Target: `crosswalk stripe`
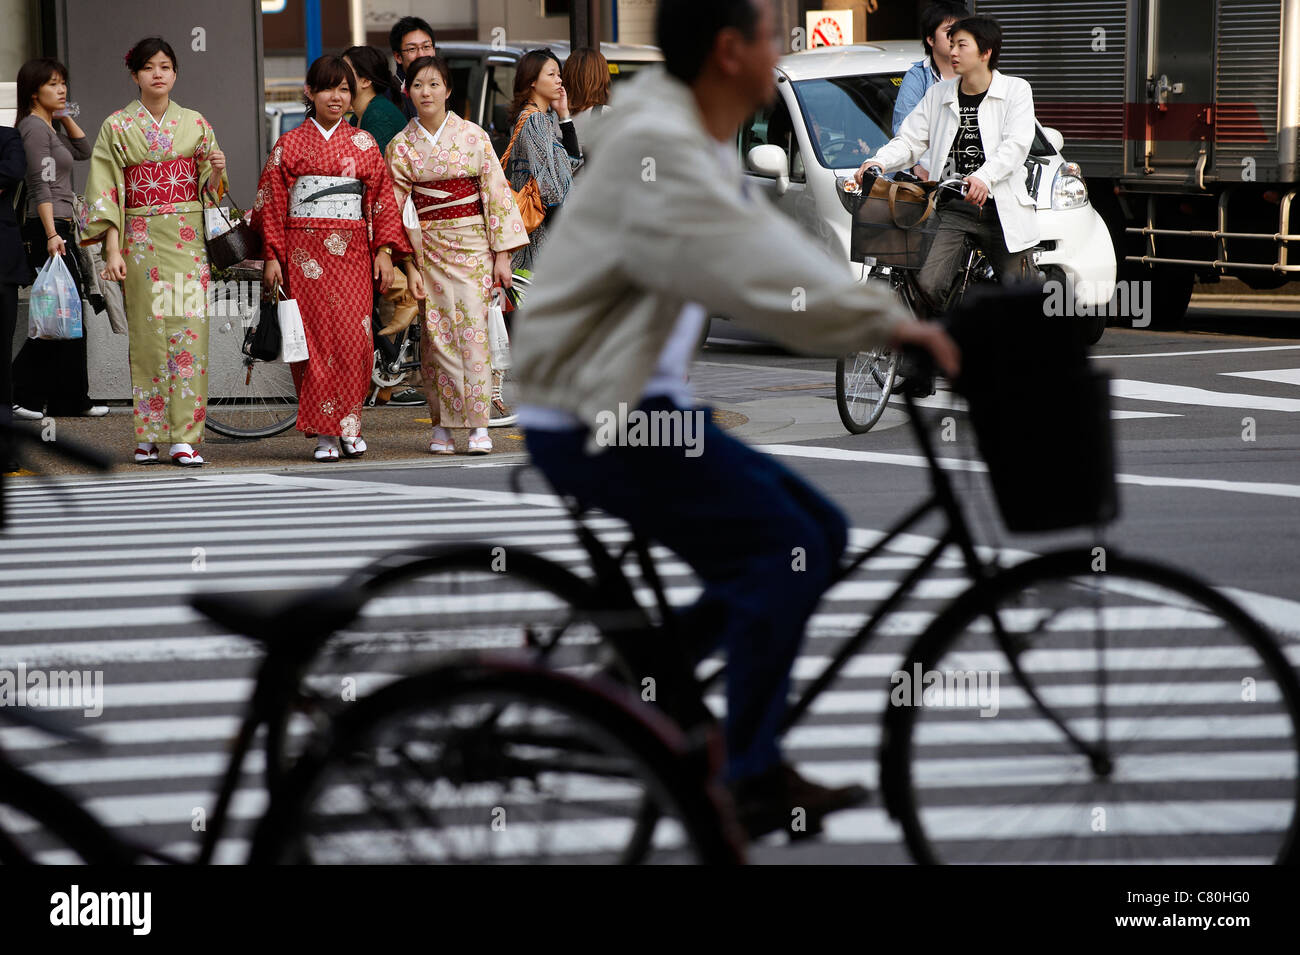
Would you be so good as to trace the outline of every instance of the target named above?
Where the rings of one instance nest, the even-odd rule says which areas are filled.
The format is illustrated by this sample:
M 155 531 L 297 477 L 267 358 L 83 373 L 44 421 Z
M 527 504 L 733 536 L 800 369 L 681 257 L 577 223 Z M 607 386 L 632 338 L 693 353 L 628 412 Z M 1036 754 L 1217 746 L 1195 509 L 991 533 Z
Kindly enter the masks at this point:
M 330 586 L 383 553 L 462 538 L 536 551 L 587 578 L 592 573 L 568 516 L 551 495 L 514 495 L 285 475 L 244 476 L 215 474 L 174 479 L 23 488 L 9 510 L 14 534 L 0 540 L 0 668 L 113 668 L 103 686 L 103 716 L 84 720 L 76 709 L 49 710 L 122 752 L 82 754 L 29 727 L 0 724 L 0 748 L 22 754 L 29 769 L 57 784 L 89 788 L 88 808 L 116 828 L 164 826 L 179 849 L 195 808 L 211 808 L 216 792 L 199 791 L 220 774 L 253 684 L 247 674 L 263 650 L 246 638 L 207 630 L 190 637 L 199 618 L 183 602 L 191 591 L 267 591 Z M 1131 780 L 1244 784 L 1270 779 L 1294 746 L 1275 684 L 1260 683 L 1248 712 L 1233 674 L 1256 663 L 1243 648 L 1212 645 L 1217 619 L 1139 588 L 1130 588 L 1103 607 L 1102 624 L 1116 635 L 1152 632 L 1206 633 L 1208 643 L 1109 648 L 1108 733 L 1134 734 L 1158 748 L 1128 765 Z M 1059 741 L 1059 731 L 1037 715 L 999 653 L 950 653 L 940 666 L 1002 673 L 997 719 L 978 719 L 970 708 L 925 713 L 918 723 L 916 777 L 929 787 L 959 793 L 1008 785 L 1036 786 L 1069 780 L 1070 765 L 1031 747 Z M 889 677 L 905 664 L 903 652 L 871 646 L 850 661 L 841 678 L 866 682 L 830 689 L 783 741 L 788 753 L 812 779 L 877 782 L 875 758 Z M 832 589 L 811 622 L 793 676 L 805 681 L 821 673 L 840 640 L 863 624 L 862 605 L 885 597 L 935 541 L 909 533 L 867 565 L 867 573 Z M 1057 647 L 1028 650 L 1021 662 L 1044 680 L 1041 689 L 1055 705 L 1077 708 L 1070 725 L 1085 736 L 1094 730 L 1092 687 L 1076 681 L 1098 661 L 1092 650 Z M 969 587 L 959 557 L 951 549 L 903 606 L 885 618 L 879 633 L 896 640 L 921 634 L 942 607 Z M 373 601 L 359 624 L 381 634 L 386 620 L 414 619 L 421 613 L 471 614 L 479 608 L 472 596 L 401 597 Z M 873 809 L 831 816 L 825 838 L 832 843 L 899 843 L 898 829 Z M 656 547 L 657 565 L 674 605 L 691 601 L 701 590 L 685 563 Z M 998 807 L 966 805 L 937 811 L 941 827 L 985 835 Z M 1092 612 L 1075 608 L 1052 620 L 1048 632 L 1066 635 L 1093 628 Z M 575 852 L 597 835 L 616 845 L 621 831 L 585 825 L 561 833 Z M 234 820 L 254 820 L 262 809 L 258 779 L 237 795 Z M 362 694 L 393 678 L 387 656 L 356 672 Z M 597 517 L 587 523 L 608 546 L 628 540 L 625 524 Z M 1198 706 L 1207 714 L 1145 710 L 1152 698 L 1171 689 L 1179 706 Z M 1153 810 L 1138 804 L 1126 819 L 1141 831 L 1161 832 Z M 1013 632 L 1040 622 L 1037 611 L 1011 609 L 1003 617 Z M 1277 814 L 1273 802 L 1224 799 L 1209 808 L 1232 813 L 1247 805 Z M 1043 836 L 1060 830 L 1052 809 L 1037 808 L 1031 822 Z M 428 653 L 449 649 L 433 635 L 399 643 L 401 648 Z M 493 598 L 549 606 L 544 595 L 493 591 Z M 217 858 L 241 862 L 248 843 L 233 838 Z M 881 532 L 854 528 L 849 539 L 856 549 L 872 545 Z M 981 556 L 1023 561 L 1028 552 L 980 547 Z M 191 573 L 194 546 L 203 546 L 207 572 Z M 186 665 L 179 679 L 153 678 L 170 663 Z M 647 603 L 650 595 L 636 567 L 629 570 L 633 586 Z M 1267 605 L 1274 616 L 1294 613 L 1293 601 Z M 254 777 L 264 768 L 259 750 L 244 769 Z M 184 792 L 158 793 L 157 783 L 171 780 Z M 203 679 L 204 663 L 219 664 L 221 675 Z M 183 541 L 165 524 L 175 518 L 185 528 Z M 1300 641 L 1286 648 L 1293 663 L 1300 663 Z M 294 734 L 310 730 L 306 719 L 297 719 Z M 716 695 L 708 701 L 720 713 L 726 704 Z
M 185 532 L 197 540 L 210 539 L 209 530 L 227 528 L 243 528 L 246 536 L 269 533 L 277 537 L 289 536 L 319 540 L 322 534 L 335 535 L 340 527 L 347 525 L 367 525 L 367 533 L 376 521 L 376 515 L 369 513 L 353 513 L 335 514 L 325 527 L 315 522 L 296 520 L 293 510 L 274 510 L 260 513 L 257 523 L 253 528 L 245 517 L 225 519 L 192 515 L 185 523 Z M 139 523 L 125 532 L 118 524 L 99 521 L 86 523 L 65 520 L 53 528 L 19 523 L 5 533 L 17 541 L 27 536 L 39 536 L 54 543 L 65 544 L 62 535 L 71 534 L 113 533 L 119 540 L 153 536 L 157 531 L 139 529 Z M 515 519 L 518 527 L 527 527 L 529 518 L 538 517 L 541 524 L 557 515 L 554 510 L 540 514 L 528 510 L 509 509 L 480 511 L 476 518 L 483 520 L 506 518 Z M 465 517 L 460 514 L 425 513 L 416 507 L 411 514 L 418 514 L 422 530 L 433 524 L 455 524 L 463 527 Z M 265 530 L 269 525 L 285 524 L 282 529 Z M 607 527 L 612 519 L 601 519 Z

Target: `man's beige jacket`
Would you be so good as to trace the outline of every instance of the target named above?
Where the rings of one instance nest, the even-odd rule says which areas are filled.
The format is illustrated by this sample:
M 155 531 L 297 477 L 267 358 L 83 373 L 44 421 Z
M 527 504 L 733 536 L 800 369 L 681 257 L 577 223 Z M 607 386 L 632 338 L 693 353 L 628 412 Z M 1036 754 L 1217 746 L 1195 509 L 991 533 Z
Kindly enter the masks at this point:
M 737 162 L 724 175 L 716 154 L 720 144 L 707 133 L 691 89 L 656 66 L 623 86 L 589 146 L 594 159 L 578 176 L 539 257 L 533 285 L 513 325 L 512 370 L 523 403 L 567 410 L 592 427 L 603 410 L 617 415 L 620 402 L 634 409 L 684 305 L 692 301 L 802 353 L 840 356 L 884 344 L 907 314 L 883 282 L 859 283 L 847 262 L 833 258 L 756 191 L 751 199 L 742 194 L 743 176 Z

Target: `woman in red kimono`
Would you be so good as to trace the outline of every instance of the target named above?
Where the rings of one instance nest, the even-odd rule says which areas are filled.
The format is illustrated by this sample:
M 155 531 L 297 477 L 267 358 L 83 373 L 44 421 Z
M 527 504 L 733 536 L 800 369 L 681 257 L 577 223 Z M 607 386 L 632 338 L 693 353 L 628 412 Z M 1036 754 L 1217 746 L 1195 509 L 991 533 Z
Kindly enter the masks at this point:
M 372 136 L 342 121 L 355 91 L 355 77 L 341 56 L 324 56 L 313 62 L 306 79 L 309 120 L 279 138 L 263 170 L 255 202 L 255 221 L 264 236 L 264 288 L 272 291 L 283 284 L 300 309 L 308 346 L 308 360 L 291 364 L 299 403 L 297 429 L 319 440 L 313 457 L 320 462 L 361 456 L 367 448 L 360 434 L 362 405 L 370 384 L 373 356 L 371 321 L 373 280 L 385 292 L 393 280 L 392 255 L 410 253 L 383 153 Z

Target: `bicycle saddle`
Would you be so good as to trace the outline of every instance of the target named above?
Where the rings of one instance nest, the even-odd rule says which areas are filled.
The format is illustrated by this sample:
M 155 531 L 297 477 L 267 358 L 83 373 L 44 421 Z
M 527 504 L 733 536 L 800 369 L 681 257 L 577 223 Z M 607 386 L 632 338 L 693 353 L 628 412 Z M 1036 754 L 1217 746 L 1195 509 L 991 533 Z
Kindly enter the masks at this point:
M 353 589 L 330 588 L 290 593 L 205 593 L 192 596 L 190 602 L 192 607 L 219 625 L 269 646 L 285 641 L 306 640 L 327 635 L 351 623 L 357 616 L 366 599 L 366 595 Z

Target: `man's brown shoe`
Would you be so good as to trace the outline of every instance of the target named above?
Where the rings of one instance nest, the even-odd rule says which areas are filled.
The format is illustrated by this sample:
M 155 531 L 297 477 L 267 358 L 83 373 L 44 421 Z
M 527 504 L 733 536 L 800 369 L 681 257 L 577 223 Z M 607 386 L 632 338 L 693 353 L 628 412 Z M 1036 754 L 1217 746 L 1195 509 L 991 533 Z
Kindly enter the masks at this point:
M 792 839 L 808 838 L 821 833 L 823 818 L 832 812 L 862 805 L 870 800 L 870 792 L 863 786 L 825 787 L 811 782 L 800 776 L 792 766 L 782 763 L 759 775 L 736 781 L 731 787 L 739 821 L 752 840 L 781 829 L 788 830 Z

